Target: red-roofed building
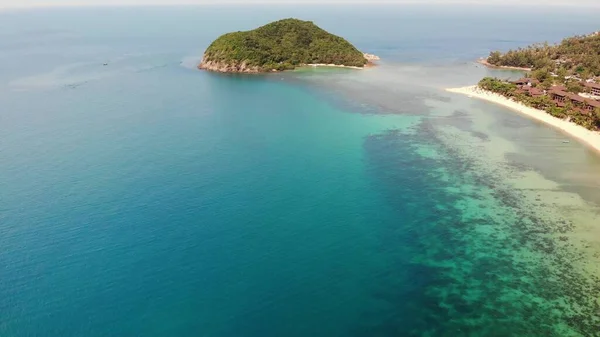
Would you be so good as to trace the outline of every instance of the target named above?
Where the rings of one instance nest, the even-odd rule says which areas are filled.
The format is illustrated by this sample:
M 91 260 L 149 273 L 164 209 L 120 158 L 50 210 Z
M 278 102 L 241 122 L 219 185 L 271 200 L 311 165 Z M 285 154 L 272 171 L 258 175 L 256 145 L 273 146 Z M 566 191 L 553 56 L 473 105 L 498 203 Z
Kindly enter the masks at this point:
M 565 102 L 567 97 L 568 97 L 568 93 L 562 90 L 559 90 L 554 87 L 549 91 L 551 97 L 553 101 L 558 102 L 564 103 Z
M 534 97 L 538 97 L 544 95 L 544 92 L 541 90 L 534 87 L 531 87 L 528 92 L 530 96 Z
M 530 87 L 535 84 L 539 84 L 539 81 L 535 79 L 531 78 L 520 78 L 520 79 L 510 82 L 520 87 L 524 86 L 528 86 Z
M 592 95 L 600 96 L 600 84 L 596 83 L 585 83 L 584 85 L 589 88 Z
M 599 101 L 587 99 L 585 103 L 585 109 L 590 110 L 588 111 L 593 111 L 596 109 L 600 109 L 600 103 Z
M 576 94 L 571 93 L 559 90 L 554 86 L 549 92 L 551 98 L 555 102 L 558 107 L 565 107 L 569 101 L 575 108 L 581 112 L 586 114 L 590 111 L 594 111 L 596 108 L 600 108 L 600 102 L 592 99 L 585 98 Z

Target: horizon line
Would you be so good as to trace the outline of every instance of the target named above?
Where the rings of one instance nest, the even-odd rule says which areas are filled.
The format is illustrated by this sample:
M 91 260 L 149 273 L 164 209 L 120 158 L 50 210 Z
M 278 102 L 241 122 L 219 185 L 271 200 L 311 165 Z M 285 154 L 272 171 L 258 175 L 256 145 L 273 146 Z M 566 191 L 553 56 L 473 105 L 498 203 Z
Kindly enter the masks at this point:
M 178 7 L 191 6 L 195 7 L 210 6 L 249 5 L 266 5 L 287 6 L 292 5 L 296 6 L 301 5 L 369 5 L 367 6 L 379 5 L 465 5 L 481 7 L 533 7 L 542 3 L 548 7 L 592 8 L 596 8 L 600 7 L 600 2 L 594 3 L 577 4 L 565 2 L 553 3 L 548 4 L 542 0 L 530 2 L 513 1 L 509 0 L 504 2 L 496 3 L 484 3 L 474 0 L 454 0 L 446 1 L 442 0 L 424 1 L 414 0 L 388 1 L 384 0 L 376 1 L 353 0 L 347 1 L 323 0 L 324 1 L 312 0 L 306 1 L 298 0 L 282 3 L 276 0 L 262 0 L 250 2 L 237 0 L 229 1 L 220 1 L 200 3 L 187 1 L 168 3 L 151 2 L 147 3 L 77 3 L 69 2 L 52 4 L 46 3 L 23 4 L 11 5 L 0 5 L 0 10 L 20 10 L 44 8 L 92 8 L 96 7 L 107 8 L 113 7 L 117 8 L 130 7 Z

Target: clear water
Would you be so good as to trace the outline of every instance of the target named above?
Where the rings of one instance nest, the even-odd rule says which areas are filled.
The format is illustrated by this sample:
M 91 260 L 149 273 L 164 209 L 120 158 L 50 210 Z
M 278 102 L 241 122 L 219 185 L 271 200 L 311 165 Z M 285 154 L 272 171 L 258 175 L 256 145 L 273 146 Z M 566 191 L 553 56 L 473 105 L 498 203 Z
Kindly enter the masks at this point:
M 600 316 L 598 196 L 600 158 L 575 141 L 563 145 L 565 135 L 502 108 L 445 93 L 442 88 L 471 84 L 484 75 L 519 76 L 479 68 L 471 61 L 495 48 L 505 48 L 597 30 L 594 12 L 542 9 L 540 16 L 489 7 L 297 7 L 271 6 L 267 7 L 228 7 L 73 9 L 2 12 L 0 19 L 0 336 L 598 336 Z M 267 76 L 222 76 L 194 70 L 203 49 L 219 34 L 291 16 L 309 19 L 384 58 L 381 67 L 364 71 L 313 69 Z

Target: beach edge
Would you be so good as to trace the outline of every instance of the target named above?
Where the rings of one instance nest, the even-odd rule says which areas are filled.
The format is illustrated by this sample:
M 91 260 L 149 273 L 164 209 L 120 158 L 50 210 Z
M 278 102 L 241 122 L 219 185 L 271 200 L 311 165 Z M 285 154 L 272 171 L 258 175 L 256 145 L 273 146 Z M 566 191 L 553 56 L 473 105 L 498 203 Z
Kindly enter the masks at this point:
M 553 116 L 542 110 L 536 109 L 517 102 L 495 93 L 480 88 L 476 85 L 456 88 L 446 88 L 445 91 L 452 93 L 465 95 L 483 100 L 500 105 L 539 121 L 558 129 L 570 136 L 576 139 L 600 154 L 600 132 L 594 132 L 574 123 Z

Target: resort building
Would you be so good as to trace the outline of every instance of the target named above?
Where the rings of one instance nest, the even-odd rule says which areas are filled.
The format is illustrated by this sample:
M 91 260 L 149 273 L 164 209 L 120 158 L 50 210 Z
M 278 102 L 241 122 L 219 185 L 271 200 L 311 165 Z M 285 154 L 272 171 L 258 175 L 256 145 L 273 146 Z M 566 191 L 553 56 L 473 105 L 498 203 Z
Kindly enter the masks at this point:
M 531 87 L 526 85 L 524 86 L 522 86 L 517 89 L 517 92 L 520 93 L 524 94 L 528 96 L 535 97 L 543 96 L 545 92 L 535 87 Z
M 539 84 L 539 81 L 535 79 L 531 78 L 520 78 L 520 79 L 510 82 L 520 87 L 524 86 L 528 86 L 530 87 L 536 84 Z
M 562 90 L 558 89 L 552 88 L 549 92 L 551 99 L 560 107 L 564 107 L 568 96 L 568 93 Z
M 594 100 L 588 100 L 590 99 L 586 100 L 586 104 L 585 108 L 590 111 L 594 111 L 596 109 L 600 109 L 600 101 Z
M 595 96 L 600 96 L 600 84 L 596 83 L 585 83 L 585 86 L 590 89 L 590 93 Z
M 565 107 L 567 103 L 570 103 L 574 108 L 582 113 L 586 114 L 593 111 L 597 108 L 600 108 L 600 102 L 592 99 L 585 98 L 576 94 L 571 93 L 561 90 L 562 88 L 553 87 L 548 93 L 553 101 L 555 102 L 558 107 Z

